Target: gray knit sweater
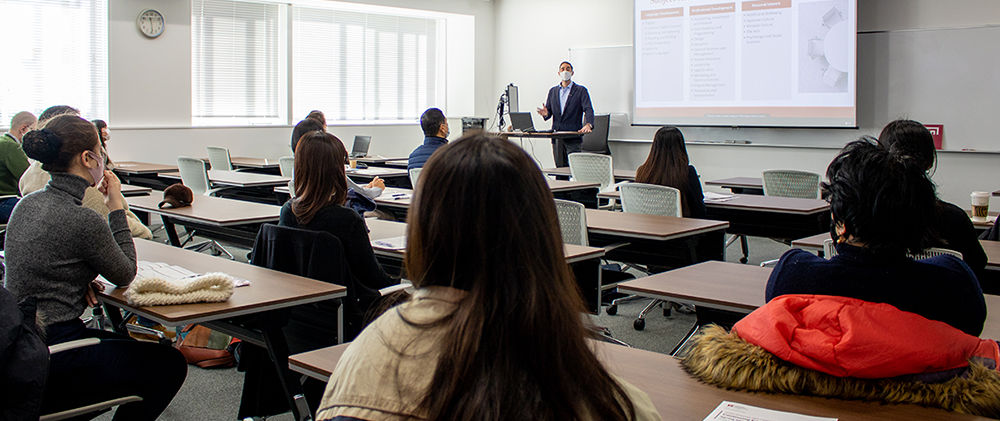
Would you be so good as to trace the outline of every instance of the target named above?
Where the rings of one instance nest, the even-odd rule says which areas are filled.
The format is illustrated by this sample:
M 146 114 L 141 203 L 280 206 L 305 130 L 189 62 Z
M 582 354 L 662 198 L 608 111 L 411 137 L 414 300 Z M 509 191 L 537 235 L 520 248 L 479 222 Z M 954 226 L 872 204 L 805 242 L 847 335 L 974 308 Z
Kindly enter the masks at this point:
M 71 174 L 53 172 L 51 180 L 45 188 L 25 196 L 14 208 L 7 227 L 5 247 L 6 286 L 19 300 L 29 297 L 36 297 L 38 318 L 44 325 L 71 320 L 80 316 L 87 306 L 85 295 L 88 285 L 99 275 L 118 286 L 128 285 L 136 275 L 136 253 L 124 211 L 118 210 L 109 213 L 107 223 L 95 211 L 81 206 L 83 195 L 89 183 L 82 178 Z

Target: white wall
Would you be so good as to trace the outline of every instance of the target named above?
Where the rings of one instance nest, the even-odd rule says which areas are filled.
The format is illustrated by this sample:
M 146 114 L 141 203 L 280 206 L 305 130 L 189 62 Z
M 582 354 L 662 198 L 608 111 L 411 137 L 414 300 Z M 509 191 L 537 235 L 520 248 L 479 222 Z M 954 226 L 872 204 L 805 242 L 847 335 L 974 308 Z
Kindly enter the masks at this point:
M 229 147 L 233 155 L 272 158 L 290 155 L 289 142 L 292 127 L 190 128 L 191 108 L 191 0 L 111 0 L 109 48 L 110 110 L 109 120 L 113 133 L 108 152 L 117 160 L 132 160 L 166 163 L 174 162 L 177 155 L 204 156 L 206 144 Z M 474 43 L 467 39 L 450 45 L 464 45 L 476 54 L 474 63 L 450 63 L 447 70 L 455 78 L 468 78 L 468 89 L 474 92 L 475 115 L 485 117 L 492 114 L 494 95 L 489 88 L 493 82 L 493 46 L 494 28 L 493 3 L 476 0 L 345 0 L 363 3 L 472 15 L 476 21 Z M 417 124 L 334 126 L 329 129 L 344 141 L 348 149 L 355 134 L 373 135 L 372 153 L 387 156 L 406 156 L 424 139 Z M 162 12 L 167 23 L 164 35 L 154 40 L 146 39 L 136 28 L 135 19 L 139 12 L 148 8 L 154 8 Z M 453 115 L 449 123 L 456 134 L 461 131 L 460 115 Z
M 569 48 L 632 45 L 632 0 L 496 0 L 496 56 L 504 58 L 496 62 L 494 91 L 499 92 L 507 83 L 518 84 L 521 108 L 534 107 L 543 100 L 548 88 L 557 84 L 556 72 L 559 61 L 567 58 Z M 756 145 L 738 146 L 689 144 L 688 149 L 692 162 L 698 169 L 703 181 L 730 176 L 753 176 L 765 169 L 779 168 L 800 169 L 823 173 L 837 149 L 758 146 L 773 135 L 852 139 L 860 134 L 877 134 L 884 122 L 875 122 L 863 115 L 859 117 L 860 130 L 772 129 L 741 129 L 735 134 L 731 129 L 709 128 L 682 128 L 688 140 L 749 139 Z M 859 0 L 859 31 L 958 27 L 1000 23 L 1000 9 L 994 0 L 966 0 L 947 2 L 936 0 Z M 934 177 L 943 199 L 965 206 L 972 190 L 994 191 L 1000 187 L 1000 155 L 964 152 L 939 153 L 939 165 Z M 649 149 L 649 142 L 619 141 L 614 139 L 652 139 L 656 127 L 620 127 L 611 129 L 612 149 L 616 168 L 634 169 L 644 161 Z M 544 167 L 553 165 L 551 149 L 547 141 L 533 141 L 528 149 Z M 587 86 L 586 69 L 576 69 L 577 81 Z M 549 127 L 536 116 L 536 127 Z M 1000 201 L 994 200 L 994 208 Z

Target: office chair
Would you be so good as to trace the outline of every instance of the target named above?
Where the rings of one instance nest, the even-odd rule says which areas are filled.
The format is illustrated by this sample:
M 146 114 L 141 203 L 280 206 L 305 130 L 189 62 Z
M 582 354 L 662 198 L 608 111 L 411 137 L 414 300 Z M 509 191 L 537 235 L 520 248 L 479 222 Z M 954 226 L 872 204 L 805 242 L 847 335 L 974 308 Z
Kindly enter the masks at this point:
M 582 149 L 585 152 L 610 155 L 610 150 L 608 145 L 608 141 L 610 125 L 610 114 L 604 114 L 600 115 L 596 115 L 593 130 L 583 136 Z
M 178 157 L 177 161 L 182 183 L 191 189 L 194 195 L 212 196 L 223 189 L 212 189 L 210 183 L 206 166 L 203 160 L 189 157 Z M 212 251 L 216 255 L 223 254 L 227 256 L 231 259 L 235 257 L 217 242 L 213 240 L 209 240 L 197 244 L 185 247 L 187 249 L 201 252 L 207 249 Z M 182 242 L 182 246 L 186 245 L 196 234 L 198 230 L 193 230 L 188 233 L 187 238 Z
M 600 192 L 607 192 L 614 191 L 617 186 L 614 179 L 612 157 L 608 155 L 599 154 L 584 152 L 568 154 L 569 165 L 572 179 L 576 181 L 599 183 L 599 188 Z M 612 209 L 615 205 L 615 200 L 611 199 L 608 205 L 599 208 Z
M 233 171 L 233 168 L 229 151 L 228 148 L 208 146 L 207 149 L 209 161 L 211 168 L 216 170 Z
M 413 169 L 409 169 L 408 174 L 409 172 L 409 178 L 411 182 L 411 187 L 415 190 L 417 186 L 418 176 L 419 178 L 420 173 L 422 170 L 422 168 L 411 168 Z
M 812 172 L 792 170 L 766 170 L 762 172 L 763 187 L 765 196 L 814 199 L 819 198 L 820 192 L 819 187 L 820 175 Z M 735 235 L 726 242 L 726 248 L 738 239 L 741 241 L 742 256 L 739 261 L 744 264 L 748 262 L 749 252 L 747 235 Z
M 665 216 L 682 217 L 681 198 L 679 190 L 671 187 L 640 183 L 625 183 L 618 186 L 621 192 L 622 212 Z M 640 312 L 632 326 L 637 330 L 643 330 L 645 326 L 645 317 L 655 306 L 664 304 L 664 300 L 654 299 L 645 307 Z M 616 306 L 619 302 L 639 298 L 638 296 L 629 296 L 614 300 L 611 306 Z M 670 307 L 664 307 L 664 314 L 669 315 Z
M 280 172 L 281 176 L 285 177 L 294 178 L 294 157 L 287 156 L 279 158 L 279 164 Z

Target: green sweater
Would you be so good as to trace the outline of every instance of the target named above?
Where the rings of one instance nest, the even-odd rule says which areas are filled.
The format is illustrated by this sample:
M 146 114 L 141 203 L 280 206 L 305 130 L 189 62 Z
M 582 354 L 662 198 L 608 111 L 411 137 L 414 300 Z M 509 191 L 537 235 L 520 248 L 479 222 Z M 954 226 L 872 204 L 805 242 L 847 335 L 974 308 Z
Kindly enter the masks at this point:
M 21 176 L 26 170 L 29 165 L 28 159 L 21 146 L 10 134 L 4 134 L 0 139 L 0 195 L 19 195 L 18 183 Z

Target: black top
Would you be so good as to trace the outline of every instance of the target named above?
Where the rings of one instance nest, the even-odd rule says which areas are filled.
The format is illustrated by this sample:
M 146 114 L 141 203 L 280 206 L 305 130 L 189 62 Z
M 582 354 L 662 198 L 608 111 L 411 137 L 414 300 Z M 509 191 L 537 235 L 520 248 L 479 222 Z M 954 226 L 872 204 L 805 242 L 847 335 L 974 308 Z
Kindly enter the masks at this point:
M 368 234 L 368 229 L 362 217 L 356 212 L 349 208 L 333 204 L 327 206 L 318 211 L 311 222 L 300 226 L 291 208 L 291 201 L 287 201 L 281 208 L 278 225 L 318 231 L 325 231 L 338 238 L 344 247 L 344 254 L 352 276 L 360 283 L 374 290 L 387 287 L 396 284 L 385 272 L 375 258 Z
M 865 249 L 840 243 L 837 247 L 837 255 L 828 260 L 799 249 L 791 249 L 783 255 L 771 274 L 766 287 L 766 301 L 785 294 L 811 294 L 849 297 L 871 302 L 886 303 L 929 319 L 944 322 L 971 335 L 980 336 L 986 316 L 986 304 L 977 279 L 965 263 L 953 256 L 948 255 L 917 261 L 904 257 L 879 256 Z
M 699 176 L 694 166 L 689 165 L 688 180 L 688 185 L 682 192 L 682 199 L 687 204 L 688 210 L 687 214 L 683 215 L 684 217 L 704 219 L 707 218 L 707 211 L 704 202 L 704 197 Z
M 978 239 L 976 230 L 969 216 L 962 208 L 950 203 L 939 201 L 936 223 L 932 228 L 940 241 L 932 246 L 947 248 L 962 253 L 964 262 L 979 276 L 984 270 L 987 262 L 987 257 Z

